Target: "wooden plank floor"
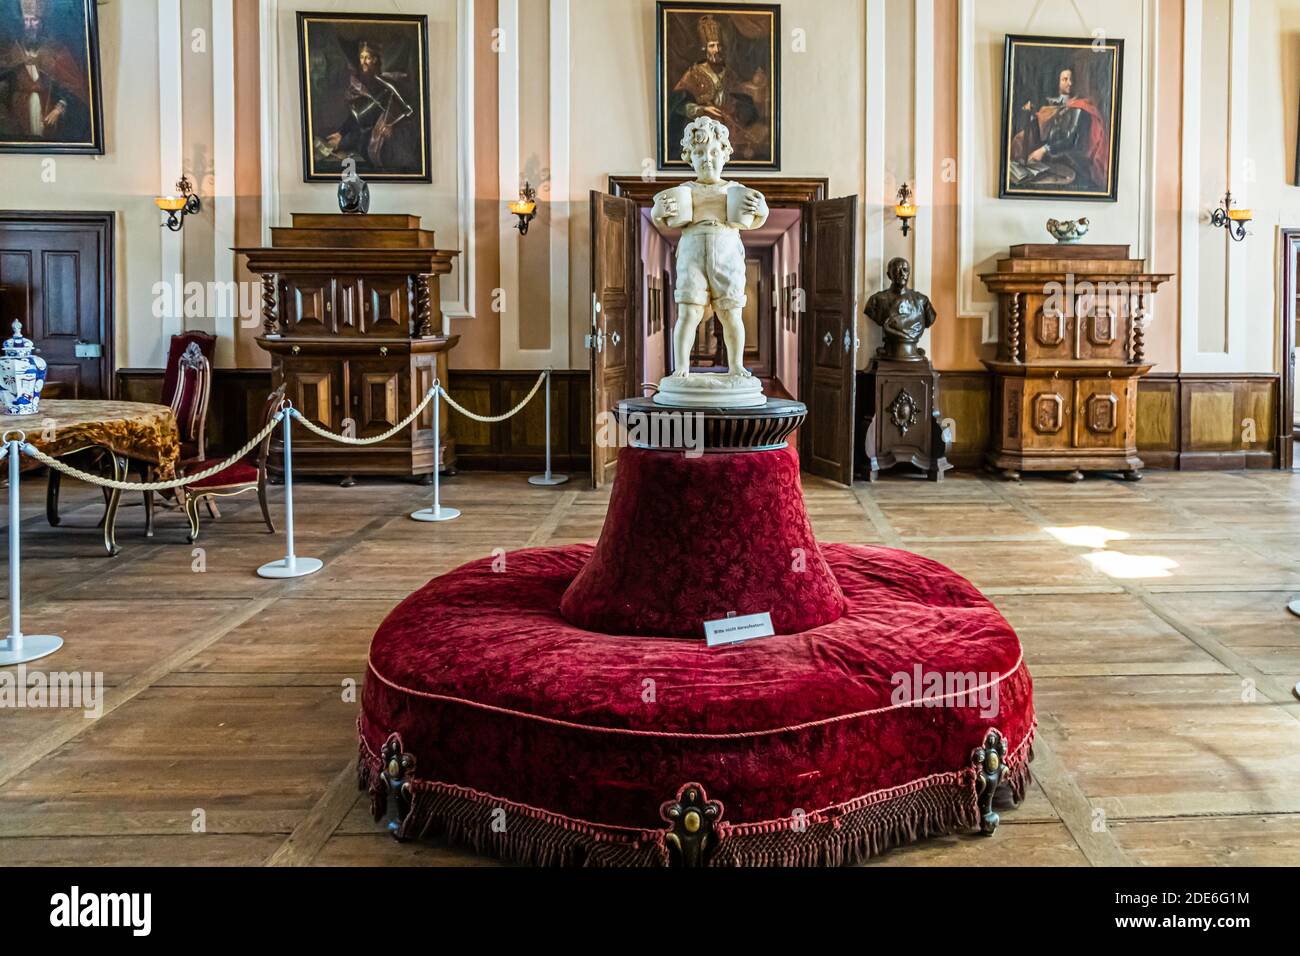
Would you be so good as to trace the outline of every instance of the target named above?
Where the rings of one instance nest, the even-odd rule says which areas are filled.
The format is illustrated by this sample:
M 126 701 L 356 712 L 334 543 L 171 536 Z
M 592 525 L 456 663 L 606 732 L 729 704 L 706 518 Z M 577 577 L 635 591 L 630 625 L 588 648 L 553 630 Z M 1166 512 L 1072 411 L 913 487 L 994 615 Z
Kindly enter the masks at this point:
M 65 484 L 65 527 L 51 530 L 44 521 L 39 482 L 28 479 L 23 514 L 25 631 L 61 633 L 67 646 L 32 669 L 103 672 L 104 713 L 93 720 L 74 710 L 0 709 L 0 864 L 371 864 L 492 865 L 490 861 L 434 844 L 397 844 L 370 820 L 354 782 L 356 696 L 370 635 L 390 607 L 429 578 L 499 548 L 595 540 L 609 496 L 583 487 L 531 488 L 518 475 L 463 474 L 444 485 L 444 501 L 465 511 L 460 521 L 419 525 L 404 516 L 429 502 L 428 488 L 372 481 L 347 491 L 321 482 L 298 484 L 299 552 L 326 560 L 322 573 L 292 582 L 262 581 L 252 569 L 282 554 L 283 537 L 264 533 L 253 498 L 223 504 L 223 520 L 206 523 L 197 550 L 186 543 L 181 516 L 163 512 L 155 539 L 144 540 L 139 503 L 127 501 L 118 524 L 123 555 L 108 559 L 97 545 L 98 493 Z M 1033 790 L 990 840 L 962 834 L 894 851 L 871 865 L 1038 864 L 1300 864 L 1300 707 L 1290 690 L 1300 676 L 1300 623 L 1284 607 L 1300 587 L 1300 477 L 1274 472 L 1200 474 L 1152 472 L 1138 485 L 1098 478 L 1074 486 L 1047 478 L 1013 484 L 961 473 L 938 485 L 899 476 L 849 489 L 806 478 L 807 505 L 821 540 L 888 544 L 928 555 L 953 567 L 990 595 L 1022 636 L 1034 681 L 1040 728 Z

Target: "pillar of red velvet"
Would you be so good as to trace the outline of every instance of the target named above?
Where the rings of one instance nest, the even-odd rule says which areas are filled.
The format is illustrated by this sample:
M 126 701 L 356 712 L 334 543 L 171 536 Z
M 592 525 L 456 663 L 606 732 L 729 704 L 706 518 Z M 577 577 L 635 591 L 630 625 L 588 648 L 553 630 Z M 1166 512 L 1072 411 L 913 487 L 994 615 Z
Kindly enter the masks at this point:
M 613 634 L 704 637 L 703 621 L 769 611 L 777 634 L 801 632 L 836 620 L 844 612 L 845 598 L 816 544 L 801 493 L 798 457 L 794 450 L 709 454 L 692 458 L 679 451 L 653 451 L 626 447 L 621 452 L 607 516 L 592 558 L 564 593 L 559 610 L 568 621 L 585 629 Z

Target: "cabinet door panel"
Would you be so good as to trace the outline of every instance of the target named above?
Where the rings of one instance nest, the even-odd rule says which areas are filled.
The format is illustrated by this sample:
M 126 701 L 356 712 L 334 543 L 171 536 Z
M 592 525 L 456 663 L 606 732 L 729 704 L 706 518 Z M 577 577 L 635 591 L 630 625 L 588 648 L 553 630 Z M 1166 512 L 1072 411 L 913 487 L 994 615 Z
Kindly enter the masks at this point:
M 285 320 L 289 333 L 312 334 L 334 334 L 337 330 L 335 311 L 335 282 L 333 278 L 324 276 L 294 276 L 284 280 L 282 300 L 284 304 Z
M 395 360 L 355 360 L 349 362 L 349 377 L 352 391 L 351 414 L 355 422 L 357 437 L 372 436 L 389 430 L 408 413 L 409 400 L 405 398 L 409 376 L 404 359 L 399 362 Z
M 1126 423 L 1128 408 L 1128 388 L 1136 381 L 1131 379 L 1081 379 L 1077 381 L 1074 434 L 1074 447 L 1086 449 L 1121 449 L 1128 444 Z
M 409 332 L 408 282 L 405 277 L 390 278 L 376 277 L 359 280 L 358 285 L 362 312 L 360 327 L 364 333 L 370 334 L 405 337 Z
M 331 360 L 295 359 L 286 363 L 284 375 L 287 385 L 286 392 L 302 415 L 322 427 L 332 430 L 338 430 L 341 410 L 341 363 Z M 314 436 L 304 436 L 304 440 L 313 440 Z
M 1023 447 L 1030 449 L 1064 449 L 1070 446 L 1073 403 L 1069 382 L 1058 379 L 1027 382 L 1025 389 L 1026 403 L 1026 426 L 1024 430 Z
M 1125 332 L 1127 319 L 1123 302 L 1113 297 L 1099 297 L 1089 303 L 1084 297 L 1080 299 L 1076 353 L 1076 358 L 1112 361 L 1121 363 L 1125 361 Z

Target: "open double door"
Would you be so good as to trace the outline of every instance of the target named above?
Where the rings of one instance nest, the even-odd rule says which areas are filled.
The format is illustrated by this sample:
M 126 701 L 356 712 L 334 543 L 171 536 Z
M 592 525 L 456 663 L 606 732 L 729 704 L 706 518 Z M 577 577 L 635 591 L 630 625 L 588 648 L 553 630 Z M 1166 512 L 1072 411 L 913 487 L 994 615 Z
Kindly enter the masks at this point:
M 857 337 L 855 329 L 855 288 L 857 196 L 802 203 L 803 242 L 801 265 L 804 305 L 799 334 L 800 399 L 809 407 L 809 419 L 800 430 L 800 455 L 805 471 L 848 485 L 852 480 Z M 586 341 L 590 353 L 592 413 L 591 452 L 593 486 L 600 487 L 612 480 L 619 448 L 601 446 L 597 439 L 603 417 L 621 400 L 642 395 L 640 348 L 643 336 L 639 206 L 635 200 L 593 191 L 591 195 L 591 326 Z

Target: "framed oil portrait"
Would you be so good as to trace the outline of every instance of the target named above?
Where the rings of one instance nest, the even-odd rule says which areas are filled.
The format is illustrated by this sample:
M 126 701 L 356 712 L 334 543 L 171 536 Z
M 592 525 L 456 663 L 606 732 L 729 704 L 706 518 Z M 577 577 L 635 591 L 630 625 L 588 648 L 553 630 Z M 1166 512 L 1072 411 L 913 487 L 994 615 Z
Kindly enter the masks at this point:
M 728 126 L 733 153 L 728 168 L 780 170 L 780 66 L 781 46 L 780 7 L 776 4 L 677 3 L 660 0 L 657 5 L 657 134 L 658 168 L 665 171 L 691 168 L 681 157 L 680 143 L 686 126 L 695 118 L 708 115 Z
M 58 153 L 104 154 L 98 27 L 95 0 L 0 0 L 0 152 L 41 154 Z
M 1116 202 L 1118 187 L 1124 40 L 1079 39 L 1006 35 L 1004 55 L 1004 85 L 999 198 L 1062 199 Z
M 420 15 L 297 13 L 304 182 L 338 181 L 348 160 L 354 160 L 357 173 L 370 182 L 431 183 L 430 150 L 427 17 Z

